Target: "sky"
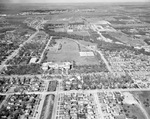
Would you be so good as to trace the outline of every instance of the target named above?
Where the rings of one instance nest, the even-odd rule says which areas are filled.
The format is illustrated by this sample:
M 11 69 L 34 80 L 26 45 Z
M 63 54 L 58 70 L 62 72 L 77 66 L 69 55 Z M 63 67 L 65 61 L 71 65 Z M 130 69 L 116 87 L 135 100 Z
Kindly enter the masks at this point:
M 7 2 L 10 3 L 73 3 L 88 2 L 149 2 L 150 0 L 0 0 L 0 2 L 7 3 Z

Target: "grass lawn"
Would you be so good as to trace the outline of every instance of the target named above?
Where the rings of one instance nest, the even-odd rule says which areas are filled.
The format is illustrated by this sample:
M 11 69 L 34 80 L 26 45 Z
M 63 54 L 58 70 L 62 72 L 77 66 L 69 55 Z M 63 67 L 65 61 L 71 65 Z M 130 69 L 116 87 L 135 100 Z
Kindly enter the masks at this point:
M 53 108 L 53 104 L 54 98 L 53 100 L 54 96 L 55 95 L 47 95 L 45 99 L 42 111 L 41 116 L 40 114 L 40 119 L 51 119 Z

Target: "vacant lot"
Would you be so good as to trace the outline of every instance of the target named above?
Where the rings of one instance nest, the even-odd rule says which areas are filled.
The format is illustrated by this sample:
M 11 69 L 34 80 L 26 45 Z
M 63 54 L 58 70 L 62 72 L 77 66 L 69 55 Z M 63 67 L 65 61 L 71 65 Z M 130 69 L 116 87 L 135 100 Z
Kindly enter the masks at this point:
M 150 91 L 142 91 L 140 92 L 133 92 L 133 93 L 140 101 L 147 112 L 149 116 L 150 119 Z
M 133 104 L 134 105 L 123 104 L 123 108 L 125 112 L 125 114 L 127 118 L 140 119 L 146 119 L 146 118 L 140 109 L 140 108 Z
M 97 59 L 94 57 L 80 57 L 79 51 L 82 49 L 84 49 L 84 48 L 73 41 L 72 41 L 68 39 L 58 39 L 60 40 L 56 40 L 56 45 L 52 46 L 54 47 L 49 47 L 49 50 L 47 56 L 47 61 L 50 62 L 60 62 L 71 61 L 69 62 L 75 61 L 76 63 L 76 65 L 94 65 L 99 64 L 98 59 Z
M 109 35 L 119 41 L 128 45 L 130 44 L 132 46 L 144 45 L 144 42 L 141 40 L 134 40 L 126 35 L 120 32 L 108 32 L 108 36 Z

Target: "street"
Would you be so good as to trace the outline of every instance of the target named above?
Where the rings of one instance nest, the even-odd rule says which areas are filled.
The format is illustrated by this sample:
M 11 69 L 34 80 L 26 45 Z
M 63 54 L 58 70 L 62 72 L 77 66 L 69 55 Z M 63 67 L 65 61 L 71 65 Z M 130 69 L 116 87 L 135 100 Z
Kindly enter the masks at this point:
M 39 30 L 38 30 L 28 38 L 29 39 L 24 42 L 22 42 L 24 43 L 20 45 L 19 48 L 14 51 L 13 52 L 12 54 L 7 57 L 7 59 L 4 59 L 6 60 L 2 62 L 0 66 L 0 71 L 2 71 L 2 70 L 5 66 L 7 61 L 8 61 L 14 57 L 18 54 L 20 49 L 27 43 L 31 41 L 39 32 Z

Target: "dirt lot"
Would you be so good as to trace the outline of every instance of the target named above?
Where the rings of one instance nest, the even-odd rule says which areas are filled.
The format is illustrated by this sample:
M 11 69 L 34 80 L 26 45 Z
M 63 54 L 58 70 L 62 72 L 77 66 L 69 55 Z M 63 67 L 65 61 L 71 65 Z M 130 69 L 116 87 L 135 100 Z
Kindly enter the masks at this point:
M 79 49 L 84 49 L 81 46 L 70 40 L 64 39 L 63 39 L 56 40 L 57 44 L 52 47 L 49 47 L 49 51 L 47 55 L 48 58 L 47 59 L 48 62 L 58 62 L 71 61 L 69 62 L 75 61 L 77 65 L 94 65 L 99 64 L 98 59 L 95 58 L 97 57 L 80 57 L 79 51 L 81 50 Z

